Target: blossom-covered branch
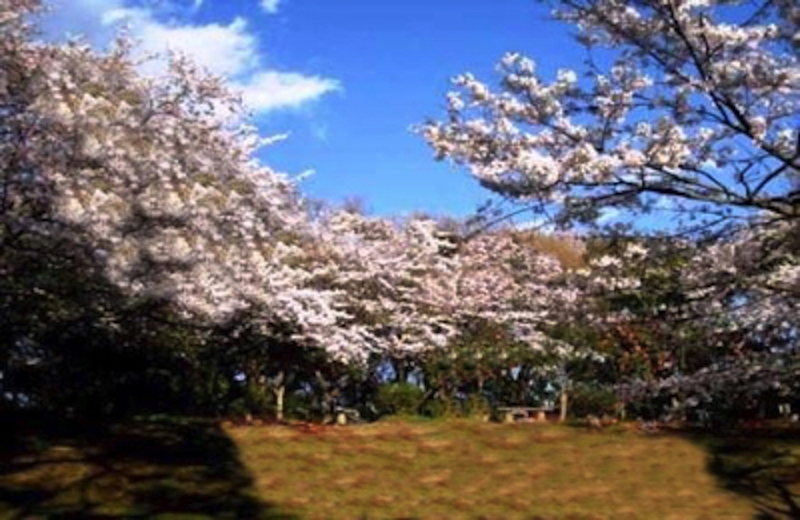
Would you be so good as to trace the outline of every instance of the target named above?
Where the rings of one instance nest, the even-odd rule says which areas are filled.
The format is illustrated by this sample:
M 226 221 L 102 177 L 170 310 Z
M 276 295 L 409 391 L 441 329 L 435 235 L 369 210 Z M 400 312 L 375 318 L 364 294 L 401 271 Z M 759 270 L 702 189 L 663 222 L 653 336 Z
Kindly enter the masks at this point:
M 495 91 L 469 73 L 454 79 L 457 89 L 448 95 L 448 118 L 423 125 L 420 130 L 439 158 L 449 158 L 468 167 L 481 184 L 498 193 L 527 202 L 543 202 L 558 210 L 557 221 L 595 220 L 607 206 L 637 211 L 656 209 L 668 201 L 674 206 L 712 212 L 728 218 L 746 214 L 783 220 L 800 218 L 798 171 L 800 167 L 800 66 L 796 50 L 800 16 L 792 2 L 734 2 L 738 7 L 723 17 L 721 2 L 678 0 L 621 1 L 617 0 L 568 0 L 557 3 L 556 16 L 579 27 L 579 40 L 590 49 L 600 47 L 616 51 L 612 67 L 603 71 L 590 59 L 584 73 L 564 69 L 550 82 L 538 75 L 534 61 L 513 52 L 500 61 L 501 89 Z

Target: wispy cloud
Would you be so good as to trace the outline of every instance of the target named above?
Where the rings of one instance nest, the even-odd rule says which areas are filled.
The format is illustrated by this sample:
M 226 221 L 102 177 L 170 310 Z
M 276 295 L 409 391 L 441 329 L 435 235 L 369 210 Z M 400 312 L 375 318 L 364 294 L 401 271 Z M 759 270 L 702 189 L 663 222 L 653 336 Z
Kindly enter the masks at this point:
M 140 50 L 145 53 L 163 54 L 168 51 L 184 54 L 211 73 L 227 77 L 234 89 L 240 91 L 246 104 L 258 114 L 284 109 L 294 109 L 314 102 L 327 94 L 342 89 L 337 80 L 316 75 L 307 75 L 294 71 L 281 71 L 263 66 L 259 38 L 251 31 L 246 18 L 238 17 L 228 23 L 192 23 L 189 16 L 175 16 L 175 4 L 161 4 L 160 11 L 147 7 L 132 7 L 123 0 L 60 0 L 52 17 L 45 26 L 48 32 L 61 35 L 67 32 L 84 34 L 90 42 L 97 46 L 103 46 L 110 40 L 119 24 L 127 24 L 133 37 L 140 41 Z M 157 60 L 144 65 L 143 72 L 156 75 L 164 70 L 165 63 Z M 262 7 L 267 8 L 266 4 L 277 10 L 278 0 L 262 1 Z M 194 0 L 189 15 L 202 5 L 202 0 Z M 162 10 L 171 16 L 163 16 Z
M 260 0 L 260 5 L 263 11 L 270 14 L 274 14 L 277 13 L 279 6 L 281 0 Z
M 312 135 L 319 141 L 324 142 L 328 140 L 328 127 L 325 123 L 318 121 L 312 121 L 309 129 Z
M 296 108 L 318 98 L 328 93 L 341 90 L 340 84 L 337 80 L 316 76 L 307 76 L 291 72 L 263 71 L 251 76 L 247 82 L 240 85 L 245 103 L 252 107 L 259 107 L 263 110 L 270 110 L 280 108 Z

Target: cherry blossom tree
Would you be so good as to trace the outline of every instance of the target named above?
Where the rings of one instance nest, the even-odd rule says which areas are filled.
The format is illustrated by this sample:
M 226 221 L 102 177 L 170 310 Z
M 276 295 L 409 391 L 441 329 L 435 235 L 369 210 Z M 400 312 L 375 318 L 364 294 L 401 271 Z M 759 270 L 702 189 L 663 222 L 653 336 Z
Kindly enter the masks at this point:
M 711 408 L 723 414 L 763 411 L 763 400 L 794 395 L 798 392 L 797 364 L 800 359 L 800 344 L 798 340 L 798 269 L 795 223 L 784 223 L 765 229 L 747 229 L 737 234 L 731 241 L 713 243 L 698 250 L 681 275 L 688 298 L 688 313 L 702 323 L 707 332 L 708 349 L 728 355 L 713 357 L 709 365 L 693 373 L 679 372 L 649 388 L 653 394 L 670 394 L 682 412 Z
M 555 2 L 554 16 L 577 27 L 577 40 L 587 48 L 586 66 L 581 72 L 563 69 L 550 81 L 537 73 L 535 61 L 513 52 L 499 62 L 500 86 L 496 91 L 469 73 L 454 78 L 456 89 L 447 96 L 448 114 L 443 121 L 429 121 L 419 129 L 439 158 L 462 163 L 485 188 L 539 212 L 561 226 L 602 221 L 609 212 L 637 215 L 660 211 L 673 216 L 662 232 L 686 232 L 687 243 L 665 241 L 662 245 L 682 259 L 680 266 L 671 266 L 669 280 L 681 301 L 662 301 L 666 308 L 631 308 L 620 303 L 640 303 L 668 288 L 652 291 L 653 268 L 635 271 L 656 259 L 648 246 L 599 257 L 576 283 L 593 295 L 594 317 L 613 324 L 630 340 L 632 323 L 642 318 L 641 311 L 663 313 L 701 328 L 707 343 L 723 342 L 729 355 L 734 342 L 757 345 L 763 356 L 781 358 L 796 352 L 797 253 L 798 173 L 800 166 L 800 64 L 798 60 L 800 11 L 791 1 L 719 2 L 712 0 L 566 0 Z M 736 367 L 761 367 L 760 356 L 742 351 Z M 673 381 L 695 381 L 675 364 L 661 376 L 674 375 Z M 707 381 L 723 371 L 709 369 L 698 373 L 698 380 Z M 710 243 L 707 232 L 725 231 L 724 240 Z M 729 376 L 753 373 L 750 369 L 726 371 Z M 694 242 L 697 231 L 705 232 L 706 241 Z M 744 377 L 741 388 L 758 389 Z M 778 359 L 770 367 L 794 366 Z
M 535 62 L 517 53 L 507 54 L 500 63 L 501 90 L 495 91 L 469 73 L 455 78 L 456 90 L 448 94 L 448 118 L 423 125 L 420 130 L 439 158 L 448 158 L 467 166 L 474 177 L 491 190 L 552 214 L 558 223 L 595 220 L 607 208 L 637 212 L 659 209 L 690 213 L 708 226 L 745 219 L 794 220 L 798 219 L 798 169 L 800 165 L 800 64 L 797 57 L 800 12 L 793 1 L 728 2 L 683 0 L 566 0 L 556 3 L 555 16 L 577 26 L 579 42 L 589 49 L 586 69 L 581 73 L 563 68 L 551 82 L 537 74 Z M 613 62 L 607 69 L 592 59 L 597 48 L 604 61 L 610 56 Z
M 78 40 L 65 45 L 47 45 L 29 38 L 26 11 L 16 2 L 4 5 L 2 105 L 5 109 L 2 156 L 5 174 L 3 218 L 10 233 L 4 234 L 4 246 L 23 232 L 52 233 L 63 228 L 79 232 L 105 266 L 108 277 L 133 294 L 142 293 L 172 297 L 188 310 L 223 316 L 255 296 L 245 288 L 263 280 L 268 270 L 280 274 L 269 260 L 291 255 L 289 240 L 281 250 L 274 230 L 300 227 L 304 216 L 290 181 L 254 161 L 252 153 L 260 143 L 255 132 L 235 118 L 239 108 L 219 79 L 204 75 L 180 56 L 171 57 L 168 74 L 157 79 L 140 76 L 123 37 L 109 54 L 98 54 Z
M 449 279 L 457 264 L 453 256 L 455 245 L 432 219 L 414 218 L 402 221 L 367 216 L 351 210 L 336 210 L 325 216 L 320 223 L 319 243 L 323 249 L 315 269 L 318 287 L 327 287 L 341 295 L 341 304 L 351 316 L 353 323 L 360 323 L 369 338 L 370 344 L 360 357 L 374 353 L 400 358 L 414 355 L 423 350 L 443 345 L 452 332 L 453 302 L 439 296 L 449 287 Z
M 796 261 L 789 252 L 797 247 L 786 241 L 788 234 L 783 230 L 756 233 L 749 229 L 724 242 L 699 243 L 667 237 L 642 237 L 635 241 L 626 236 L 621 245 L 604 244 L 605 254 L 598 254 L 590 260 L 590 268 L 578 274 L 588 298 L 583 315 L 599 336 L 599 350 L 608 353 L 615 366 L 615 382 L 624 382 L 622 395 L 627 401 L 656 402 L 659 410 L 673 416 L 698 418 L 712 409 L 717 417 L 752 413 L 767 400 L 779 395 L 792 395 L 797 389 L 796 367 L 798 356 L 796 276 L 792 273 Z
M 291 340 L 300 345 L 319 347 L 336 354 L 363 342 L 360 329 L 347 326 L 349 317 L 339 304 L 339 293 L 313 286 L 316 274 L 308 270 L 316 234 L 305 203 L 292 180 L 260 163 L 254 153 L 275 138 L 262 138 L 247 121 L 246 112 L 221 79 L 207 74 L 180 55 L 166 55 L 167 70 L 158 78 L 141 74 L 131 43 L 123 34 L 108 52 L 97 52 L 79 40 L 54 45 L 37 40 L 34 22 L 39 2 L 4 0 L 0 2 L 0 150 L 0 267 L 6 280 L 28 280 L 2 293 L 4 309 L 11 315 L 19 305 L 67 298 L 97 301 L 97 305 L 75 305 L 76 310 L 95 308 L 91 322 L 119 328 L 121 313 L 139 313 L 145 308 L 135 302 L 162 302 L 171 309 L 172 317 L 205 327 L 217 326 L 246 313 L 267 338 L 275 323 L 292 332 Z M 73 257 L 80 257 L 95 283 L 78 286 L 68 283 L 69 273 L 57 271 Z M 3 355 L 30 348 L 35 327 L 19 327 L 20 336 L 10 339 Z M 22 317 L 30 324 L 53 322 L 56 312 Z M 40 269 L 32 273 L 25 255 L 41 258 Z
M 461 243 L 457 253 L 458 267 L 454 273 L 450 299 L 459 303 L 455 312 L 462 332 L 450 349 L 439 356 L 438 364 L 452 367 L 471 366 L 477 375 L 478 388 L 491 378 L 494 388 L 509 388 L 546 379 L 557 381 L 563 398 L 563 410 L 566 414 L 566 397 L 571 385 L 567 365 L 579 359 L 602 359 L 592 346 L 568 341 L 557 333 L 558 326 L 576 316 L 584 296 L 578 285 L 571 283 L 571 268 L 541 246 L 543 241 L 530 233 L 505 228 L 468 237 Z M 497 345 L 482 345 L 481 350 L 476 352 L 469 337 L 482 338 L 484 329 L 495 330 L 498 335 Z
M 548 328 L 568 314 L 579 295 L 565 283 L 565 269 L 556 259 L 536 248 L 524 233 L 502 230 L 466 238 L 451 226 L 444 226 L 428 218 L 416 217 L 401 221 L 366 216 L 356 211 L 338 210 L 324 216 L 321 229 L 325 237 L 318 242 L 324 248 L 314 269 L 319 273 L 317 285 L 340 292 L 344 309 L 369 337 L 365 350 L 355 358 L 377 357 L 391 362 L 398 380 L 405 381 L 410 369 L 416 366 L 424 373 L 430 373 L 427 365 L 457 353 L 456 343 L 464 331 L 482 322 L 505 331 L 516 345 L 551 363 L 588 353 L 547 335 Z M 496 348 L 486 348 L 486 363 L 507 365 L 511 360 L 489 360 Z

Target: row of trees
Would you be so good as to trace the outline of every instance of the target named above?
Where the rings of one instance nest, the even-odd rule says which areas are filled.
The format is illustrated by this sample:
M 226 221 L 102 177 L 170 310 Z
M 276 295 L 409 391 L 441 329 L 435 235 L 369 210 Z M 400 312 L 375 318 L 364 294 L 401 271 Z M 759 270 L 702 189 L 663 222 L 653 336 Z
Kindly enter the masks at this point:
M 610 77 L 592 68 L 585 81 L 566 71 L 550 86 L 537 79 L 532 62 L 514 54 L 503 60 L 503 91 L 496 94 L 467 74 L 456 81 L 463 91 L 451 94 L 448 120 L 426 124 L 421 131 L 440 155 L 468 165 L 484 185 L 552 218 L 558 226 L 592 222 L 609 206 L 644 212 L 666 200 L 704 223 L 644 236 L 625 229 L 583 229 L 555 236 L 419 216 L 402 220 L 373 217 L 345 208 L 321 207 L 304 199 L 292 180 L 257 161 L 256 150 L 271 143 L 247 124 L 246 111 L 220 78 L 210 77 L 180 56 L 169 56 L 169 69 L 160 77 L 141 76 L 124 36 L 104 54 L 78 41 L 56 46 L 35 38 L 35 0 L 0 0 L 0 271 L 0 407 L 90 415 L 156 411 L 213 414 L 261 412 L 323 414 L 339 403 L 373 414 L 388 395 L 381 387 L 390 381 L 419 387 L 418 408 L 428 411 L 541 401 L 554 393 L 606 386 L 640 413 L 687 412 L 697 409 L 756 413 L 755 400 L 782 399 L 799 388 L 797 358 L 798 249 L 796 187 L 800 146 L 796 126 L 800 73 L 791 48 L 798 18 L 788 3 L 769 2 L 741 29 L 716 22 L 709 2 L 563 2 L 562 18 L 580 21 L 584 42 L 623 49 Z M 742 60 L 739 81 L 726 76 Z

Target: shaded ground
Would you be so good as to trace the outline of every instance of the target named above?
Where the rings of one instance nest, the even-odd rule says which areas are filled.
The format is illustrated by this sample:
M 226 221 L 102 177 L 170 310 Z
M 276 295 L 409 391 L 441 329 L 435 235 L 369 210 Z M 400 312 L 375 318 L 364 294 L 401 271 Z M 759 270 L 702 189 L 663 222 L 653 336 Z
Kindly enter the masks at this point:
M 714 437 L 680 434 L 645 434 L 622 427 L 600 431 L 536 424 L 492 424 L 464 421 L 423 423 L 389 422 L 355 427 L 265 426 L 219 428 L 210 422 L 135 422 L 110 428 L 53 433 L 45 437 L 17 431 L 0 460 L 0 518 L 369 518 L 614 519 L 635 518 L 674 519 L 796 519 L 800 485 L 800 440 L 791 434 Z
M 755 504 L 757 512 L 754 517 L 762 520 L 773 519 L 800 519 L 800 429 L 796 428 L 792 430 L 775 429 L 734 434 L 723 437 L 697 439 L 709 452 L 708 470 L 718 478 L 724 487 L 749 498 Z
M 0 440 L 0 518 L 16 519 L 129 518 L 227 518 L 235 519 L 294 518 L 259 500 L 252 492 L 252 479 L 239 461 L 237 448 L 218 426 L 210 422 L 170 420 L 130 422 L 113 426 L 35 423 L 6 420 Z

